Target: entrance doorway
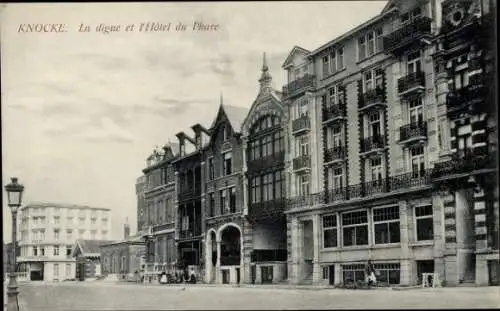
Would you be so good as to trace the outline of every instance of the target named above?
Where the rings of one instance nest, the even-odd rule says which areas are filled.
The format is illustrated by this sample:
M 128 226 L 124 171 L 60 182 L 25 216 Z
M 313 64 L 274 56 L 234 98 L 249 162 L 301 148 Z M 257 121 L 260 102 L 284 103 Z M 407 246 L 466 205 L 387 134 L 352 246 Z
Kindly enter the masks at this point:
M 273 280 L 273 267 L 271 266 L 265 266 L 261 267 L 261 274 L 262 284 L 272 284 Z
M 221 271 L 222 273 L 222 283 L 225 284 L 229 284 L 230 273 L 229 272 L 231 271 L 227 270 L 223 270 Z
M 335 273 L 335 267 L 334 265 L 330 265 L 328 268 L 328 284 L 330 285 L 334 285 Z
M 240 268 L 236 268 L 236 274 L 237 280 L 237 284 L 240 284 Z
M 434 260 L 420 260 L 418 261 L 417 262 L 417 278 L 418 278 L 417 282 L 418 284 L 422 284 L 422 274 L 425 273 L 434 273 Z
M 79 262 L 81 263 L 77 263 L 77 277 L 79 281 L 84 281 L 85 279 L 85 263 L 83 262 Z
M 255 284 L 256 276 L 256 267 L 257 266 L 253 265 L 251 267 L 251 284 Z

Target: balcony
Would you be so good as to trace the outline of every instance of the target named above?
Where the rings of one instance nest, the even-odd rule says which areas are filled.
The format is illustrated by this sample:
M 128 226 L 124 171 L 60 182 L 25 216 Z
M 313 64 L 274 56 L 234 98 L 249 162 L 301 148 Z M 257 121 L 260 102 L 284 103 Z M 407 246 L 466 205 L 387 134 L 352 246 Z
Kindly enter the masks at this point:
M 420 43 L 420 39 L 429 38 L 431 37 L 431 18 L 427 17 L 418 17 L 411 22 L 402 26 L 402 27 L 383 37 L 383 45 L 385 53 L 391 53 L 398 54 L 406 49 L 410 45 L 416 42 Z
M 374 152 L 381 151 L 385 148 L 386 144 L 386 140 L 385 136 L 379 135 L 375 136 L 372 136 L 361 140 L 361 150 L 360 150 L 362 154 L 366 154 Z
M 264 221 L 275 221 L 283 216 L 283 212 L 285 208 L 286 203 L 286 199 L 275 199 L 273 200 L 267 200 L 267 201 L 251 203 L 249 207 L 249 218 L 255 221 L 261 222 Z
M 445 179 L 454 178 L 457 176 L 470 175 L 472 172 L 487 169 L 495 169 L 497 165 L 497 160 L 496 155 L 490 153 L 486 150 L 480 151 L 474 151 L 470 149 L 466 150 L 462 150 L 452 155 L 451 159 L 447 161 L 435 163 L 431 176 L 434 179 Z
M 282 166 L 284 162 L 284 151 L 280 151 L 280 152 L 266 156 L 264 157 L 249 161 L 248 164 L 248 171 L 252 172 L 265 170 L 266 169 L 275 167 L 280 166 Z
M 311 126 L 310 123 L 310 117 L 307 115 L 302 115 L 302 116 L 292 121 L 292 134 L 298 134 L 303 132 L 309 130 Z
M 337 146 L 332 148 L 325 150 L 325 164 L 331 164 L 342 161 L 346 158 L 347 154 L 347 150 L 345 146 Z
M 339 104 L 329 105 L 327 105 L 323 106 L 322 111 L 322 120 L 325 124 L 326 123 L 332 122 L 341 119 L 345 119 L 346 115 L 346 105 L 342 103 L 339 100 Z
M 184 187 L 181 187 L 181 189 L 178 196 L 180 202 L 181 201 L 187 200 L 201 195 L 201 185 L 202 184 L 198 183 L 194 185 L 194 188 L 192 185 L 188 185 Z
M 372 181 L 365 182 L 335 189 L 331 189 L 317 193 L 312 194 L 305 196 L 298 196 L 288 200 L 287 210 L 301 208 L 314 207 L 323 204 L 336 203 L 356 199 L 362 199 L 384 194 L 388 194 L 392 192 L 409 190 L 412 191 L 426 189 L 431 189 L 431 170 L 425 170 L 418 172 L 412 172 Z
M 475 85 L 470 85 L 457 90 L 452 91 L 448 93 L 446 98 L 447 114 L 448 118 L 454 118 L 463 113 L 473 113 L 479 110 L 480 104 L 484 102 L 486 93 L 486 89 L 484 84 L 477 84 Z
M 251 252 L 251 262 L 267 262 L 282 261 L 286 261 L 287 259 L 288 254 L 286 249 L 256 249 Z
M 201 236 L 201 228 L 197 228 L 193 229 L 183 230 L 179 231 L 179 239 L 190 239 L 195 238 Z
M 358 105 L 358 109 L 361 111 L 377 105 L 385 105 L 385 90 L 382 88 L 377 88 L 379 87 L 376 88 L 368 91 L 362 94 L 363 95 L 359 98 Z
M 417 71 L 419 72 L 414 72 L 402 77 L 398 79 L 398 91 L 400 96 L 402 95 L 409 94 L 415 92 L 423 92 L 425 89 L 425 73 L 421 71 Z
M 311 167 L 311 159 L 310 155 L 303 155 L 293 159 L 293 169 L 295 172 L 310 169 Z
M 173 222 L 170 222 L 162 224 L 154 226 L 153 226 L 152 230 L 153 232 L 157 232 L 167 230 L 171 230 L 175 228 L 175 224 Z
M 427 122 L 416 122 L 414 123 L 410 123 L 401 127 L 400 128 L 400 143 L 405 144 L 405 143 L 420 142 L 424 142 L 427 138 Z
M 323 191 L 318 193 L 307 195 L 301 195 L 294 197 L 288 199 L 286 209 L 291 209 L 309 207 L 320 205 L 325 203 L 325 199 Z
M 315 86 L 315 76 L 313 75 L 307 74 L 295 80 L 283 87 L 283 97 L 291 97 L 299 95 L 306 91 Z

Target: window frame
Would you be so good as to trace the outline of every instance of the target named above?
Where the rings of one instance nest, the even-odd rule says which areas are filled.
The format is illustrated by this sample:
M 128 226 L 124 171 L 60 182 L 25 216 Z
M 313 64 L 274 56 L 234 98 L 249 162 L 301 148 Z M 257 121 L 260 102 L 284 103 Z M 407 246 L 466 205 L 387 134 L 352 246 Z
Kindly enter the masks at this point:
M 414 212 L 415 226 L 414 225 L 415 231 L 415 241 L 419 242 L 430 241 L 434 241 L 434 209 L 431 203 L 427 204 L 417 205 L 413 208 Z M 432 232 L 431 237 L 428 239 L 419 239 L 419 230 L 418 223 L 419 225 L 419 220 L 429 220 L 427 219 L 431 219 L 432 227 L 431 225 Z M 420 209 L 428 208 L 430 207 L 431 214 L 419 215 L 418 216 L 417 210 Z
M 339 246 L 339 226 L 337 216 L 337 214 L 336 213 L 332 214 L 322 215 L 321 221 L 322 219 L 322 248 L 325 249 L 329 249 L 338 248 Z M 327 245 L 326 241 L 325 236 L 326 231 L 334 231 L 335 233 L 334 245 L 332 246 Z M 325 225 L 325 219 L 328 217 L 333 217 L 331 218 L 335 220 L 334 221 L 332 225 Z
M 401 243 L 401 225 L 399 209 L 399 205 L 391 205 L 393 206 L 377 207 L 372 208 L 372 219 L 373 227 L 372 225 L 373 235 L 373 243 L 376 245 L 384 245 L 397 244 Z M 380 210 L 388 209 L 392 209 L 395 208 L 397 215 L 397 219 L 394 218 L 381 220 L 375 220 L 376 215 L 377 216 L 375 211 Z M 384 243 L 377 243 L 376 225 L 386 224 L 386 233 L 388 234 L 387 239 L 390 242 Z M 399 240 L 395 242 L 391 242 L 391 235 L 390 231 L 391 229 L 390 224 L 398 222 L 398 236 Z M 390 212 L 386 213 L 390 215 Z
M 343 212 L 340 214 L 340 218 L 342 231 L 342 247 L 348 248 L 357 247 L 367 247 L 370 243 L 369 221 L 368 216 L 368 209 L 358 209 L 356 210 Z M 344 219 L 345 215 L 350 214 L 358 213 L 360 212 L 364 212 L 367 221 L 363 223 L 359 223 L 344 225 Z M 357 244 L 357 227 L 365 227 L 366 235 L 366 244 Z M 346 245 L 346 241 L 344 229 L 348 228 L 354 228 L 354 233 L 353 244 Z

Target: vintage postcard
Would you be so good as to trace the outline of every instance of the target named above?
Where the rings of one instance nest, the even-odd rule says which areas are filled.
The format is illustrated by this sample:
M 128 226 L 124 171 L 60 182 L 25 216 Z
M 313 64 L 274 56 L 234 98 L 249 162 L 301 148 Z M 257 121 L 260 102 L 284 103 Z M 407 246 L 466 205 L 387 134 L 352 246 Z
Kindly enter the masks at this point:
M 76 310 L 272 309 L 499 308 L 499 226 L 496 100 L 496 0 L 388 0 L 384 1 L 332 1 L 53 3 L 3 3 L 0 7 L 0 22 L 4 309 L 9 311 Z

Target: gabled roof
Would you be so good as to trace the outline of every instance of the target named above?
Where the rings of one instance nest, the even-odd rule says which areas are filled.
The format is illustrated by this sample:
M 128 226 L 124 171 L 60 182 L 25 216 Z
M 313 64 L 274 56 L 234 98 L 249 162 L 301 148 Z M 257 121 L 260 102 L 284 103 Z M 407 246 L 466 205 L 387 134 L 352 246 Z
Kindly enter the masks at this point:
M 243 122 L 247 115 L 250 109 L 244 107 L 234 106 L 229 105 L 225 104 L 220 104 L 219 109 L 215 118 L 210 128 L 212 130 L 216 124 L 222 112 L 224 112 L 232 128 L 235 133 L 240 133 Z
M 291 60 L 293 59 L 294 54 L 299 53 L 299 52 L 305 55 L 309 54 L 310 52 L 310 51 L 299 46 L 295 45 L 287 57 L 282 65 L 282 68 L 286 68 Z
M 395 2 L 398 0 L 389 0 L 382 10 L 381 13 L 382 14 L 386 12 L 391 9 L 391 8 L 395 6 Z
M 114 241 L 106 243 L 99 245 L 102 247 L 120 244 L 139 243 L 145 243 L 144 239 L 142 235 L 142 234 L 139 234 L 139 233 L 132 236 L 130 236 L 126 239 L 118 241 Z
M 86 257 L 89 256 L 99 256 L 100 254 L 100 246 L 106 244 L 112 243 L 115 241 L 109 240 L 90 240 L 78 239 L 76 242 L 72 252 L 72 253 L 74 257 L 77 253 L 78 250 L 82 255 Z

